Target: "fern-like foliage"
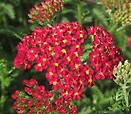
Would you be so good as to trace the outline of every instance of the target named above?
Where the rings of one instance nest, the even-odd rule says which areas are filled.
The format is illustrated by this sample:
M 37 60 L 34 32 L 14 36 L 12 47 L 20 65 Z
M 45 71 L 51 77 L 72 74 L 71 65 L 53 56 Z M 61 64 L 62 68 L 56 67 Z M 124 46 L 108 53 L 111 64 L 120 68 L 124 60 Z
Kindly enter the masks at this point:
M 0 2 L 0 22 L 5 22 L 6 20 L 6 18 L 13 19 L 15 18 L 15 11 L 13 5 L 12 5 L 8 3 Z
M 118 88 L 116 92 L 113 96 L 114 102 L 111 107 L 109 107 L 110 110 L 115 111 L 122 111 L 126 113 L 131 111 L 130 109 L 131 107 L 130 97 L 131 83 L 131 62 L 130 64 L 127 60 L 123 63 L 125 64 L 123 64 L 120 62 L 117 68 L 114 69 L 114 74 L 115 78 L 114 81 L 118 86 L 119 84 L 119 90 Z
M 3 26 L 0 26 L 0 33 L 3 34 L 1 33 L 6 34 L 8 34 L 12 36 L 14 36 L 14 38 L 17 38 L 21 40 L 27 32 L 28 30 L 25 29 L 25 30 L 21 28 L 16 27 L 18 28 L 11 26 L 8 25 L 7 27 Z
M 63 8 L 61 20 L 65 22 L 66 21 L 80 21 L 78 22 L 82 25 L 84 25 L 88 23 L 92 22 L 92 16 L 90 14 L 90 9 L 85 2 L 83 2 L 79 0 L 64 0 L 64 8 Z
M 108 25 L 108 21 L 107 17 L 106 12 L 105 13 L 102 7 L 101 8 L 99 7 L 95 7 L 92 12 L 93 16 L 94 17 L 96 21 L 99 21 L 96 23 L 101 23 L 103 27 L 104 26 L 107 26 Z
M 4 104 L 6 101 L 8 97 L 7 94 L 8 94 L 6 88 L 7 90 L 7 86 L 8 88 L 11 83 L 12 79 L 12 78 L 8 76 L 10 72 L 9 68 L 10 70 L 8 63 L 9 63 L 6 59 L 2 58 L 0 58 L 0 70 L 1 68 L 0 73 L 0 113 L 3 114 L 4 114 L 4 106 L 5 108 Z M 11 70 L 13 70 L 12 68 Z

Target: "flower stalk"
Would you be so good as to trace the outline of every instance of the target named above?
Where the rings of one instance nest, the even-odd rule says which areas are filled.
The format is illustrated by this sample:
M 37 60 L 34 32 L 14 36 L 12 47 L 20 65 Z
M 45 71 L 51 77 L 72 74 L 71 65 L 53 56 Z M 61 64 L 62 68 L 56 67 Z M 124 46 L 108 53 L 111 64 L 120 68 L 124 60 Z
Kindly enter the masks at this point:
M 129 97 L 128 99 L 129 93 L 127 91 L 127 87 L 128 86 L 125 85 L 121 86 L 123 93 L 126 105 L 126 107 L 129 107 Z

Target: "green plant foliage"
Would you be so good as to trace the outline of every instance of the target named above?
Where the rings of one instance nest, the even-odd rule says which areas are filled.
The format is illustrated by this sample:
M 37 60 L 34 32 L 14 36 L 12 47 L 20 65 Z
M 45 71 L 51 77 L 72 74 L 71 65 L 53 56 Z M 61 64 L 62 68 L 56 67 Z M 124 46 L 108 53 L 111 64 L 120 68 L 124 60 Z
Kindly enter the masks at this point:
M 7 21 L 6 18 L 14 19 L 15 17 L 15 13 L 13 5 L 12 5 L 8 3 L 0 2 L 0 15 L 1 19 L 0 17 L 0 22 L 4 22 Z
M 17 38 L 21 40 L 22 40 L 22 39 L 27 32 L 29 30 L 23 30 L 22 28 L 17 28 L 12 26 L 4 27 L 6 26 L 1 26 L 0 29 L 0 33 L 3 33 L 4 35 L 5 31 L 8 35 L 14 36 L 12 37 Z M 17 30 L 19 29 L 19 31 Z
M 11 76 L 10 78 L 9 75 L 11 72 L 8 67 L 7 64 L 8 64 L 7 60 L 3 59 L 0 59 L 0 70 L 1 68 L 0 73 L 0 112 L 4 113 L 3 109 L 4 107 L 4 103 L 6 102 L 8 95 L 7 97 L 7 93 L 6 89 L 10 84 L 12 80 Z
M 117 89 L 117 90 L 114 96 L 113 95 L 114 104 L 111 105 L 113 106 L 108 108 L 111 110 L 116 111 L 121 111 L 126 112 L 126 113 L 131 111 L 130 109 L 131 105 L 130 98 L 131 100 L 130 94 L 131 90 L 130 92 L 131 88 L 131 62 L 130 64 L 127 60 L 123 63 L 125 64 L 123 64 L 120 62 L 117 68 L 114 69 L 114 74 L 115 78 L 114 81 L 118 86 L 119 84 L 119 89 Z
M 91 12 L 90 8 L 88 8 L 87 4 L 84 2 L 79 1 L 81 0 L 65 0 L 65 4 L 64 8 L 62 12 L 62 21 L 65 21 L 63 22 L 68 21 L 79 21 L 81 25 L 82 25 L 92 22 L 92 17 L 90 15 L 90 10 Z
M 95 19 L 96 17 L 98 22 L 99 20 L 99 24 L 100 23 L 104 26 L 108 26 L 108 21 L 106 13 L 104 12 L 102 7 L 100 8 L 96 8 L 98 7 L 94 8 L 92 12 Z

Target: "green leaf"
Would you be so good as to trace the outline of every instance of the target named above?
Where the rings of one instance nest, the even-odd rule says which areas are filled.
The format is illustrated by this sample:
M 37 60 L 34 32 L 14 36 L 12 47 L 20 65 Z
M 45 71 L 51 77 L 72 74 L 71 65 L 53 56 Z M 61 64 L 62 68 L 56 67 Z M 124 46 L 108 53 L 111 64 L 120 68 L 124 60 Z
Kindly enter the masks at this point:
M 12 80 L 12 78 L 11 77 L 7 77 L 4 81 L 5 88 L 6 86 L 7 88 L 10 84 Z
M 12 5 L 8 3 L 9 4 L 0 2 L 0 10 L 1 10 L 0 14 L 1 18 L 4 16 L 6 16 L 11 19 L 14 19 L 15 17 L 15 11 L 13 5 Z
M 19 39 L 21 40 L 27 32 L 26 31 L 28 30 L 25 29 L 24 31 L 22 28 L 18 28 L 11 26 L 6 27 L 4 26 L 0 26 L 0 33 L 8 34 L 14 36 Z
M 92 111 L 91 107 L 87 107 L 89 108 L 84 108 L 81 110 L 82 111 L 78 113 L 80 114 L 90 114 Z
M 6 4 L 5 7 L 6 14 L 7 14 L 9 18 L 14 19 L 15 18 L 15 14 L 14 7 L 10 4 Z
M 65 9 L 67 10 L 63 10 L 62 13 L 65 14 L 74 13 L 76 12 L 72 9 Z
M 83 18 L 84 23 L 88 23 L 92 21 L 92 17 L 90 16 L 86 16 L 88 17 Z
M 93 93 L 94 97 L 94 102 L 98 103 L 99 101 L 99 104 L 102 100 L 106 99 L 104 97 L 104 95 L 100 89 L 96 86 L 93 86 L 91 89 Z
M 100 22 L 105 26 L 107 26 L 108 25 L 107 18 L 103 11 L 99 8 L 94 8 L 93 11 L 92 11 L 95 18 L 98 19 L 99 23 Z

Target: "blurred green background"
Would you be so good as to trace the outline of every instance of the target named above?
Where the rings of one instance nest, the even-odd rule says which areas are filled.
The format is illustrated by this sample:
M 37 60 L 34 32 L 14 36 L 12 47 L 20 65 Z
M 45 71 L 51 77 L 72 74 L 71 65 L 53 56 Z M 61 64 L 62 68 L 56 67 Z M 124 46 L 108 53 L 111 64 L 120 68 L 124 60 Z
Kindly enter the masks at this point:
M 35 4 L 40 4 L 40 0 L 0 0 L 0 99 L 0 114 L 15 114 L 15 112 L 12 107 L 14 102 L 11 97 L 12 93 L 14 93 L 16 89 L 22 90 L 23 89 L 22 80 L 25 79 L 29 79 L 33 76 L 39 80 L 41 80 L 41 83 L 44 83 L 44 78 L 41 74 L 37 73 L 31 69 L 32 70 L 18 70 L 13 67 L 13 60 L 17 53 L 17 44 L 20 42 L 24 35 L 29 34 L 30 34 L 33 29 L 37 26 L 40 26 L 37 24 L 32 24 L 28 23 L 28 15 L 29 11 L 34 5 Z M 103 0 L 96 0 L 98 1 L 92 0 L 93 1 L 87 0 L 64 0 L 65 3 L 63 9 L 58 16 L 56 23 L 74 21 L 79 21 L 82 26 L 86 28 L 93 25 L 99 25 L 103 27 L 112 33 L 114 39 L 117 46 L 122 50 L 124 55 L 124 59 L 127 60 L 131 61 L 131 27 L 130 22 L 125 26 L 124 26 L 119 22 L 112 22 L 111 17 L 104 6 L 104 5 L 101 1 Z M 107 113 L 107 114 L 110 112 L 107 112 L 109 106 L 113 106 L 110 102 L 111 98 L 111 96 L 115 91 L 118 87 L 113 81 L 107 80 L 103 80 L 105 81 L 99 81 L 96 85 L 91 88 L 87 88 L 85 91 L 85 98 L 80 101 L 76 102 L 80 114 L 100 114 Z M 121 111 L 120 112 L 121 107 L 118 107 L 115 112 L 111 112 L 111 114 L 116 113 L 117 114 L 119 111 L 119 114 L 124 114 L 127 112 Z M 87 53 L 90 51 L 88 50 L 87 50 L 83 53 Z

